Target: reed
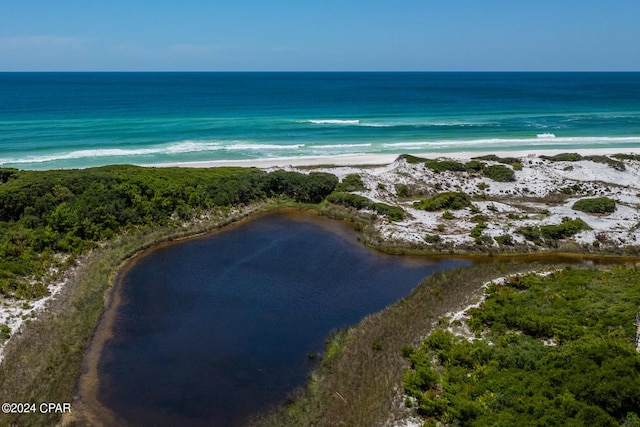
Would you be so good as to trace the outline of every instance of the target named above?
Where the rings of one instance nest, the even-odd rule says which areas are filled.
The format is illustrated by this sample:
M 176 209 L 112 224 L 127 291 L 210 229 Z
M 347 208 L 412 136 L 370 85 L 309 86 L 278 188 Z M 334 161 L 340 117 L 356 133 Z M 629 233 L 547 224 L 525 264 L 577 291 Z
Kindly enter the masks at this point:
M 448 312 L 460 309 L 479 297 L 484 283 L 499 276 L 543 267 L 530 264 L 481 264 L 470 267 L 434 274 L 428 278 L 407 297 L 379 313 L 367 317 L 356 326 L 335 336 L 326 346 L 331 356 L 311 374 L 308 386 L 293 393 L 287 403 L 252 421 L 253 426 L 333 426 L 337 425 L 360 426 L 380 425 L 403 414 L 403 406 L 400 397 L 403 375 L 408 366 L 401 350 L 408 345 L 415 346 L 436 326 L 439 318 Z

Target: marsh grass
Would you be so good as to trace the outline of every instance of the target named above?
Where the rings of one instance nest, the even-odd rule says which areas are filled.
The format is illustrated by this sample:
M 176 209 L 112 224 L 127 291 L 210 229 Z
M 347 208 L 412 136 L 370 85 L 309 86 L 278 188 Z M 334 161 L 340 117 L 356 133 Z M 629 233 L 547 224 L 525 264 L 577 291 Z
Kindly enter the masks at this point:
M 543 267 L 530 264 L 482 264 L 474 266 L 435 274 L 428 278 L 407 297 L 379 313 L 367 317 L 356 326 L 340 334 L 327 344 L 327 352 L 331 354 L 327 362 L 323 361 L 311 375 L 307 386 L 294 392 L 288 402 L 269 413 L 252 421 L 252 425 L 265 426 L 370 426 L 383 424 L 391 418 L 403 416 L 397 402 L 407 364 L 403 357 L 403 347 L 416 345 L 431 331 L 440 317 L 451 311 L 460 309 L 481 295 L 482 285 L 493 278 L 525 270 L 530 270 Z

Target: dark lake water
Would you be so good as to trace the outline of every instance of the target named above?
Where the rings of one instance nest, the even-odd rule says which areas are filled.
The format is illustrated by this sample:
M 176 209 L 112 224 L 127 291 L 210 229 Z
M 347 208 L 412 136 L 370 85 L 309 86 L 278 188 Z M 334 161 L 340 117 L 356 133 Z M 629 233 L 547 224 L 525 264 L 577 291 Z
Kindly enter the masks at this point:
M 103 347 L 98 367 L 100 384 L 98 397 L 103 404 L 133 425 L 176 426 L 226 426 L 242 424 L 250 417 L 284 400 L 293 389 L 304 384 L 313 365 L 306 353 L 323 352 L 325 339 L 332 330 L 355 324 L 367 315 L 378 311 L 407 295 L 424 278 L 434 272 L 469 264 L 464 261 L 436 261 L 425 258 L 394 257 L 378 253 L 359 244 L 346 224 L 309 215 L 281 213 L 262 217 L 208 236 L 158 248 L 142 257 L 122 275 L 120 285 L 121 304 L 116 308 L 112 338 Z

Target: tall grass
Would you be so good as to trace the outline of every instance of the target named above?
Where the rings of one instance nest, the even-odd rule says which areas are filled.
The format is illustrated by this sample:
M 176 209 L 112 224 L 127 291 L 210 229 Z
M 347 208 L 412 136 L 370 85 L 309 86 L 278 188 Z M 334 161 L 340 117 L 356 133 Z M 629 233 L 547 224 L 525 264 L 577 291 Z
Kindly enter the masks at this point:
M 426 279 L 411 295 L 379 313 L 366 318 L 358 325 L 336 336 L 328 345 L 331 355 L 322 362 L 319 368 L 312 373 L 308 385 L 294 393 L 288 403 L 253 421 L 253 425 L 266 426 L 365 426 L 380 425 L 401 413 L 398 407 L 398 394 L 402 387 L 402 380 L 407 364 L 402 355 L 402 346 L 418 344 L 435 325 L 439 318 L 450 311 L 459 309 L 481 295 L 481 286 L 487 281 L 503 275 L 542 267 L 530 264 L 483 264 L 435 274 Z

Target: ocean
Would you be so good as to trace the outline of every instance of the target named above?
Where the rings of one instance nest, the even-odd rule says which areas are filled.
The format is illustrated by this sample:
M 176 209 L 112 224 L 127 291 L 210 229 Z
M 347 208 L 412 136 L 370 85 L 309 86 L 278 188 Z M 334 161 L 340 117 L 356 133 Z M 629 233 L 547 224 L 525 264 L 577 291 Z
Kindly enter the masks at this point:
M 146 165 L 233 160 L 283 159 L 366 154 L 431 154 L 435 156 L 464 151 L 518 150 L 526 153 L 549 149 L 573 150 L 587 148 L 610 148 L 614 151 L 626 152 L 640 149 L 640 73 L 386 73 L 366 72 L 334 73 L 240 72 L 236 73 L 0 73 L 0 166 L 27 169 L 79 168 L 112 164 L 133 164 Z

